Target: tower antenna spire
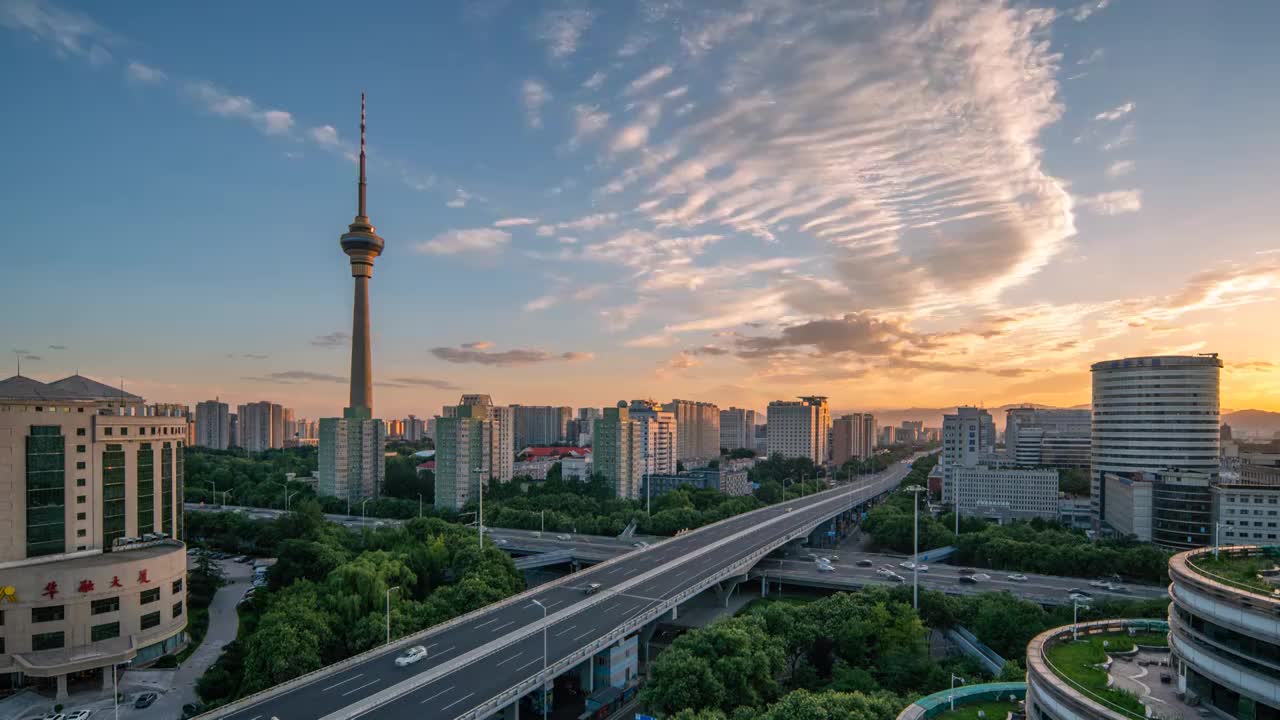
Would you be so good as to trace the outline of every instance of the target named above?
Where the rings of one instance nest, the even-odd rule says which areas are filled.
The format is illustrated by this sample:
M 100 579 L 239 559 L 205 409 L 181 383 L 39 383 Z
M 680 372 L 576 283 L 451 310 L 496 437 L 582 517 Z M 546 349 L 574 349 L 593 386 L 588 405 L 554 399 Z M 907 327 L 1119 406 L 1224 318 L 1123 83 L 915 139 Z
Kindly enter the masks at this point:
M 362 90 L 361 100 L 360 139 L 359 170 L 358 201 L 358 217 L 367 217 L 366 206 L 366 144 L 365 137 L 366 125 L 365 92 Z

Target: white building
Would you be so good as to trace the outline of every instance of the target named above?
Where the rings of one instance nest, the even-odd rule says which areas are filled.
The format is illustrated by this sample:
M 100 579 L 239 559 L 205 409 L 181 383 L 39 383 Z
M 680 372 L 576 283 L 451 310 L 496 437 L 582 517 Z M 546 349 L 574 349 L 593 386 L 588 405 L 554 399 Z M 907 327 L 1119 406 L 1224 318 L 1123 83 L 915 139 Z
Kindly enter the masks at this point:
M 561 467 L 561 476 L 563 480 L 568 481 L 586 482 L 589 481 L 592 473 L 592 458 L 589 454 L 583 457 L 563 457 L 560 459 Z
M 1216 485 L 1211 488 L 1213 509 L 1212 513 L 1219 544 L 1226 545 L 1247 544 L 1276 545 L 1280 535 L 1280 484 L 1257 484 L 1246 482 Z
M 1153 484 L 1144 478 L 1112 473 L 1107 473 L 1104 478 L 1106 493 L 1110 500 L 1107 506 L 1104 521 L 1116 534 L 1126 537 L 1132 537 L 1141 542 L 1148 542 L 1152 540 L 1153 494 Z
M 662 409 L 673 414 L 676 422 L 677 436 L 677 458 L 682 461 L 698 458 L 712 459 L 720 456 L 720 415 L 719 408 L 711 403 L 675 399 L 663 405 Z
M 753 410 L 731 407 L 720 411 L 719 415 L 720 437 L 719 444 L 721 448 L 731 450 L 743 448 L 755 449 L 755 428 L 757 424 L 757 413 Z
M 974 467 L 956 466 L 952 472 L 952 480 L 957 483 L 960 511 L 962 515 L 975 515 L 1004 521 L 1037 519 L 1056 520 L 1059 516 L 1058 472 L 1052 469 L 1030 469 L 979 465 Z
M 573 413 L 572 408 L 565 406 L 537 406 L 513 405 L 514 437 L 514 446 L 518 449 L 534 446 L 550 445 L 555 443 L 572 441 L 568 436 L 568 425 Z
M 220 450 L 224 450 L 232 445 L 230 434 L 230 416 L 228 404 L 216 400 L 199 402 L 196 407 L 196 445 Z
M 993 419 L 985 409 L 973 407 L 959 407 L 956 413 L 944 416 L 942 432 L 942 451 L 939 464 L 943 467 L 942 501 L 946 506 L 954 503 L 953 489 L 955 485 L 954 472 L 960 468 L 973 468 L 983 464 L 990 464 L 995 462 L 994 452 L 996 435 Z
M 444 416 L 436 421 L 436 468 L 434 477 L 435 507 L 456 511 L 460 510 L 479 494 L 481 483 L 487 481 L 489 456 L 492 445 L 492 425 L 485 406 L 476 404 L 445 408 Z
M 284 408 L 280 405 L 265 400 L 238 406 L 238 446 L 250 452 L 260 452 L 272 449 L 278 449 L 284 447 Z
M 411 414 L 404 421 L 404 439 L 409 442 L 419 442 L 426 436 L 426 425 L 425 421 Z
M 630 417 L 640 424 L 641 442 L 641 454 L 643 461 L 644 472 L 648 474 L 663 473 L 675 473 L 677 469 L 677 445 L 678 425 L 674 414 L 662 409 L 661 404 L 650 400 L 632 400 L 629 409 Z
M 826 396 L 806 396 L 794 401 L 772 401 L 767 409 L 768 449 L 771 456 L 776 455 L 788 458 L 809 458 L 816 464 L 825 463 L 829 456 L 828 445 L 831 422 Z
M 1111 514 L 1107 509 L 1109 483 L 1104 481 L 1106 474 L 1130 474 L 1175 468 L 1203 473 L 1215 478 L 1219 469 L 1220 437 L 1219 377 L 1223 363 L 1216 354 L 1197 356 L 1136 357 L 1095 363 L 1092 367 L 1092 497 L 1095 519 L 1100 526 Z
M 1090 464 L 1091 414 L 1088 409 L 1055 409 L 1024 407 L 1006 410 L 1005 457 L 1021 465 L 1063 468 L 1088 468 Z

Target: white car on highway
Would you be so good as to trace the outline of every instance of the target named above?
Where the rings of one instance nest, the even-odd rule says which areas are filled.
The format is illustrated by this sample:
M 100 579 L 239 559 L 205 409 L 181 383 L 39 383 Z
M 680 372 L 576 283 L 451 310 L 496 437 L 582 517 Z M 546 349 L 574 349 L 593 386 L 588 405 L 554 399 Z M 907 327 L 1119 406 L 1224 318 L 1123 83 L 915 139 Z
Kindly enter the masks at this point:
M 419 662 L 427 657 L 427 650 L 425 646 L 418 645 L 410 648 L 396 658 L 395 663 L 399 667 L 404 667 Z
M 1007 579 L 1011 581 L 1022 582 L 1027 581 L 1027 576 L 1020 574 L 1012 574 L 1007 576 Z
M 567 541 L 572 540 L 570 536 L 566 534 L 560 534 L 556 536 L 557 540 L 563 541 Z
M 926 572 L 929 570 L 929 566 L 923 563 L 917 564 L 910 561 L 907 561 L 899 564 L 901 568 L 909 570 L 915 570 L 919 572 Z
M 821 573 L 827 573 L 834 572 L 834 567 L 828 563 L 819 562 L 816 564 L 817 570 Z

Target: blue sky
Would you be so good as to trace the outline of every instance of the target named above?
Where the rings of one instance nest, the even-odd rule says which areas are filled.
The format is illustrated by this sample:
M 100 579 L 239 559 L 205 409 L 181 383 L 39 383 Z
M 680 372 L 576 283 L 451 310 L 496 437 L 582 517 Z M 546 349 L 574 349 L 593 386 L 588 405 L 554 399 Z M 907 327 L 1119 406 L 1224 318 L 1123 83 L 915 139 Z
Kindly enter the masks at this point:
M 486 2 L 383 5 L 356 13 L 344 3 L 166 5 L 0 1 L 0 81 L 20 103 L 0 118 L 10 145 L 0 186 L 7 224 L 1 333 L 25 357 L 24 373 L 50 380 L 78 369 L 161 401 L 278 399 L 311 417 L 336 413 L 345 402 L 351 281 L 337 238 L 353 215 L 359 91 L 369 92 L 370 216 L 387 243 L 373 275 L 376 407 L 385 416 L 432 413 L 463 391 L 492 393 L 499 402 L 605 405 L 629 397 L 692 397 L 761 408 L 771 398 L 822 391 L 841 409 L 1027 401 L 1070 404 L 1088 401 L 1088 363 L 1120 354 L 1217 351 L 1225 356 L 1224 405 L 1278 409 L 1277 338 L 1265 335 L 1280 285 L 1275 127 L 1280 116 L 1280 55 L 1269 32 L 1280 19 L 1275 5 L 1119 1 L 1059 4 L 796 1 L 585 3 Z

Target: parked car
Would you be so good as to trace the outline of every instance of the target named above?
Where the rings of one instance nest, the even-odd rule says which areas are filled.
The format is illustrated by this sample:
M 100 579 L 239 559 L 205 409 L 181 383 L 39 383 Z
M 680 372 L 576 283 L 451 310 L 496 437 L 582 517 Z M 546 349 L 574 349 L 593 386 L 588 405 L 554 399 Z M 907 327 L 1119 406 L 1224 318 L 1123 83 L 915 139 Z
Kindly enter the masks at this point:
M 85 709 L 81 709 L 70 712 L 66 714 L 66 720 L 88 720 L 92 713 L 92 711 Z
M 143 709 L 151 706 L 158 698 L 157 693 L 151 692 L 145 692 L 138 696 L 135 702 L 134 707 L 138 709 Z
M 427 650 L 425 646 L 418 645 L 409 648 L 395 659 L 395 664 L 399 667 L 405 667 L 420 661 L 427 657 Z
M 865 558 L 855 561 L 855 565 L 859 567 L 872 567 L 874 563 L 870 560 Z
M 1007 576 L 1008 580 L 1020 582 L 1027 581 L 1027 576 L 1020 574 L 1012 574 Z
M 233 562 L 239 563 L 243 563 L 247 561 L 249 557 L 242 555 L 233 558 Z

